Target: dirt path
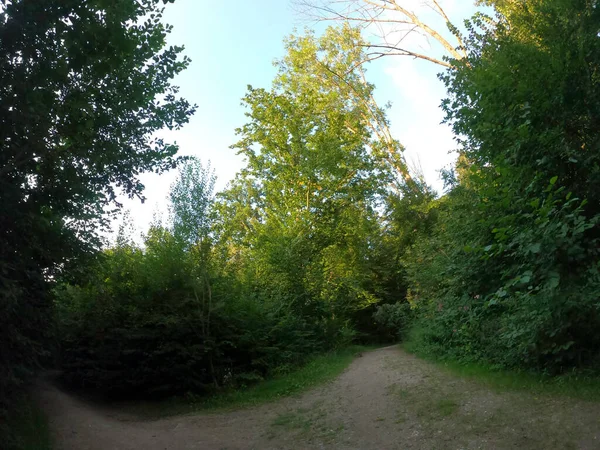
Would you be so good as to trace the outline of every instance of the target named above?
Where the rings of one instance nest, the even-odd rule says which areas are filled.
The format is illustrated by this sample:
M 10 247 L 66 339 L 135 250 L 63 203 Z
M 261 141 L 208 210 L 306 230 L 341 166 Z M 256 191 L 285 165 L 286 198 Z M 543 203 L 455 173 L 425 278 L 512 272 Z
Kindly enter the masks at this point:
M 47 385 L 41 392 L 42 403 L 49 415 L 58 450 L 179 450 L 196 449 L 217 450 L 250 449 L 378 449 L 600 449 L 600 404 L 561 398 L 541 397 L 516 393 L 496 393 L 486 388 L 452 376 L 396 347 L 390 347 L 367 353 L 356 359 L 337 380 L 296 398 L 289 398 L 276 403 L 229 413 L 190 415 L 150 421 L 141 421 L 98 409 Z

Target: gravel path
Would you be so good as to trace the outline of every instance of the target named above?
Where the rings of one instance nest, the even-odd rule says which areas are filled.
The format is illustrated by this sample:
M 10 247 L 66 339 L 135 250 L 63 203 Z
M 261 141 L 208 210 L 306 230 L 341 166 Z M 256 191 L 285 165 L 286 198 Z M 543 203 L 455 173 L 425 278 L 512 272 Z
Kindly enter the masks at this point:
M 570 399 L 509 392 L 498 392 L 452 375 L 395 347 L 388 347 L 363 354 L 336 380 L 298 397 L 254 408 L 224 413 L 186 415 L 150 421 L 136 419 L 115 411 L 98 408 L 48 385 L 43 386 L 40 393 L 43 408 L 48 412 L 57 450 L 142 450 L 325 449 L 545 449 L 600 449 L 600 404 Z

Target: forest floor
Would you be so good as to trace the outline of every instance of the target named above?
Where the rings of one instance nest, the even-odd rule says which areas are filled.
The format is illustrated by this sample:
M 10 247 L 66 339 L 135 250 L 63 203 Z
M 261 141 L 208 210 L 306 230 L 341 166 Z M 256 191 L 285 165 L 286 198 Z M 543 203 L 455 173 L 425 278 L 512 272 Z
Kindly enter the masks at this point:
M 298 396 L 255 407 L 226 412 L 201 413 L 150 420 L 124 412 L 91 404 L 45 383 L 40 390 L 41 405 L 48 415 L 56 450 L 171 450 L 204 449 L 226 450 L 241 449 L 378 449 L 600 449 L 600 403 L 552 395 L 543 395 L 526 392 L 501 392 L 469 379 L 456 376 L 395 346 L 363 353 L 335 380 Z

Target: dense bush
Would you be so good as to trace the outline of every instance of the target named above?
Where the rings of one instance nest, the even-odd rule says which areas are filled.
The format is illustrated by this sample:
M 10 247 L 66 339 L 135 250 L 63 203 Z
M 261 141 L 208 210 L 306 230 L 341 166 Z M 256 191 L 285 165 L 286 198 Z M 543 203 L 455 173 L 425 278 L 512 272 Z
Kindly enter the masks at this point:
M 596 359 L 599 343 L 594 330 L 600 318 L 597 308 L 598 291 L 598 267 L 594 257 L 598 243 L 585 235 L 597 221 L 586 219 L 582 214 L 581 201 L 572 198 L 567 201 L 555 200 L 552 191 L 537 207 L 531 206 L 515 212 L 511 225 L 503 230 L 489 225 L 507 219 L 488 216 L 484 219 L 464 198 L 471 198 L 457 190 L 440 205 L 442 221 L 430 239 L 420 241 L 411 252 L 409 276 L 412 283 L 411 299 L 419 308 L 421 321 L 418 337 L 420 348 L 440 356 L 470 360 L 486 360 L 502 365 L 559 370 Z
M 378 306 L 376 311 L 373 315 L 373 318 L 380 328 L 380 333 L 391 341 L 404 339 L 412 325 L 413 312 L 409 303 L 405 301 L 392 304 L 385 304 Z
M 296 228 L 258 235 L 261 245 L 243 248 L 242 260 L 224 230 L 229 224 L 217 220 L 212 213 L 214 176 L 195 159 L 183 164 L 171 191 L 171 227 L 153 226 L 140 247 L 127 238 L 124 226 L 115 245 L 104 251 L 96 261 L 70 280 L 60 284 L 55 290 L 63 370 L 69 383 L 117 395 L 161 395 L 191 391 L 197 393 L 218 387 L 250 383 L 271 374 L 289 370 L 314 354 L 350 344 L 355 336 L 352 314 L 360 309 L 356 299 L 363 295 L 357 278 L 348 273 L 347 249 L 328 244 L 326 253 L 319 252 L 320 238 L 303 239 Z M 323 272 L 324 257 L 338 265 L 329 272 Z M 330 284 L 324 286 L 324 276 L 328 273 Z
M 287 370 L 299 364 L 312 354 L 346 344 L 352 337 L 342 324 L 318 320 L 284 311 L 258 297 L 245 296 L 233 280 L 211 276 L 212 302 L 208 298 L 200 274 L 202 269 L 194 258 L 194 252 L 165 229 L 154 228 L 146 239 L 144 250 L 130 243 L 107 250 L 89 270 L 87 282 L 76 285 L 62 285 L 56 289 L 57 306 L 62 339 L 62 364 L 69 384 L 121 395 L 145 394 L 158 395 L 191 391 L 201 392 L 216 385 L 243 384 L 260 379 L 270 373 Z
M 48 356 L 49 331 L 52 327 L 52 299 L 50 293 L 53 282 L 98 247 L 100 231 L 107 223 L 106 213 L 113 210 L 119 193 L 140 197 L 143 187 L 138 176 L 145 172 L 162 172 L 176 163 L 177 146 L 156 138 L 154 133 L 164 127 L 177 128 L 186 122 L 194 109 L 179 96 L 171 80 L 188 65 L 188 59 L 180 57 L 182 47 L 167 47 L 166 38 L 171 28 L 162 22 L 162 7 L 158 0 L 125 0 L 114 2 L 95 0 L 0 0 L 0 361 L 0 441 L 5 449 L 12 445 L 5 437 L 8 410 L 19 403 L 18 398 Z
M 535 1 L 524 3 L 502 2 L 497 24 L 477 19 L 468 38 L 469 57 L 443 76 L 451 98 L 443 105 L 457 135 L 461 137 L 462 155 L 449 194 L 436 203 L 440 213 L 434 233 L 417 243 L 408 257 L 412 301 L 419 307 L 421 317 L 416 346 L 444 357 L 487 361 L 506 366 L 527 367 L 556 372 L 575 366 L 593 364 L 599 359 L 600 343 L 596 330 L 600 324 L 598 201 L 600 165 L 597 131 L 592 125 L 600 118 L 600 83 L 594 74 L 600 63 L 597 31 L 600 20 L 598 9 L 583 1 Z

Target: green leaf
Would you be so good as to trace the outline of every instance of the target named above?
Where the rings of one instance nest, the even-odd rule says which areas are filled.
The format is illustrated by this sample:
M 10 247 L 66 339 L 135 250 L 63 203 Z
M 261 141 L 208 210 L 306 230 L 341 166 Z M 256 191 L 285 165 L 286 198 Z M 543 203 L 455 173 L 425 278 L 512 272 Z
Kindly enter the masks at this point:
M 546 284 L 546 287 L 550 289 L 554 289 L 558 287 L 560 283 L 560 275 L 556 272 L 552 272 L 550 275 Z

